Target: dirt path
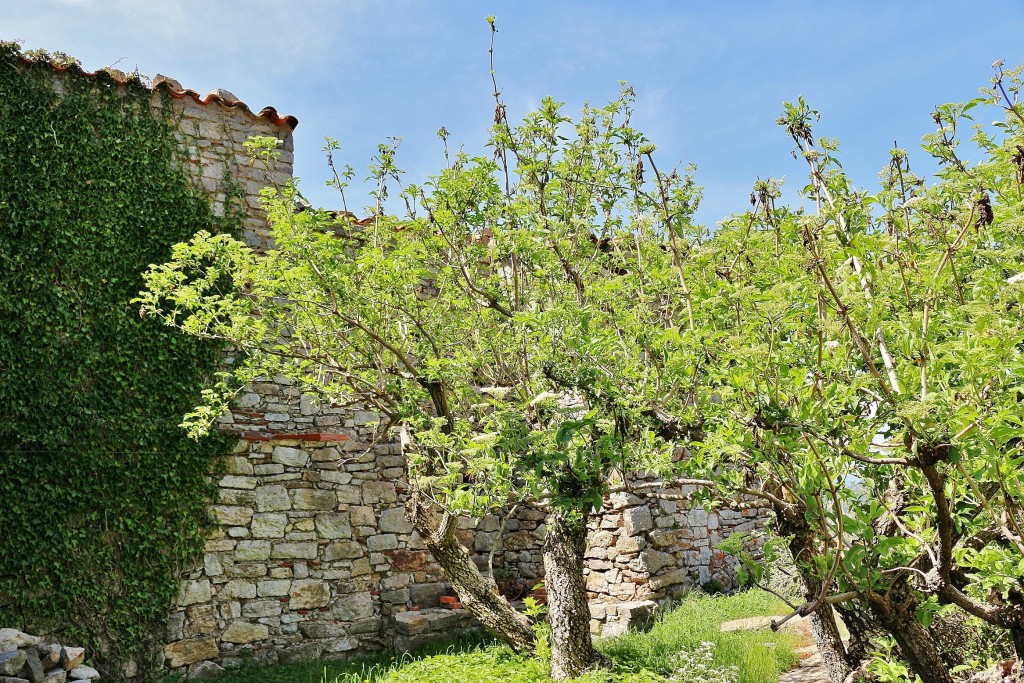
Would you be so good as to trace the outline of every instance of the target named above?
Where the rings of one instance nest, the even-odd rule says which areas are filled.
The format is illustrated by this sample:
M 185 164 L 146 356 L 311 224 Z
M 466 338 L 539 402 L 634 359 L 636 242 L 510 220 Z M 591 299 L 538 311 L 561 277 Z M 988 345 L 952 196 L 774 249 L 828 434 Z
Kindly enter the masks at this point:
M 816 651 L 809 628 L 808 619 L 791 619 L 783 629 L 796 632 L 803 636 L 804 643 L 812 643 L 795 651 L 800 657 L 800 662 L 797 667 L 783 674 L 780 679 L 780 683 L 830 683 L 827 673 Z M 773 617 L 754 617 L 722 623 L 720 628 L 722 632 L 741 630 L 769 629 Z

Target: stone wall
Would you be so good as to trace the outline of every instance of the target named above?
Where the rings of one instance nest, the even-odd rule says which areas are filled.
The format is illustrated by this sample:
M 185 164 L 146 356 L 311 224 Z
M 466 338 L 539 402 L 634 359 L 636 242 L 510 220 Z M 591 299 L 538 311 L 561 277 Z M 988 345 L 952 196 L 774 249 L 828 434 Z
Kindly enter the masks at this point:
M 407 649 L 474 624 L 464 610 L 444 610 L 441 598 L 450 592 L 441 572 L 406 519 L 405 459 L 400 442 L 380 435 L 377 416 L 367 411 L 322 407 L 283 378 L 254 384 L 221 423 L 241 436 L 235 453 L 225 458 L 213 513 L 218 525 L 207 544 L 203 563 L 184 576 L 177 606 L 169 618 L 167 666 L 185 671 L 208 659 L 231 668 L 250 658 L 263 663 L 339 657 L 390 647 Z M 727 589 L 734 583 L 733 565 L 712 547 L 728 531 L 752 529 L 761 519 L 759 510 L 707 512 L 699 508 L 688 509 L 671 500 L 620 494 L 608 496 L 601 514 L 592 520 L 586 570 L 595 634 L 612 635 L 650 616 L 658 603 L 715 578 Z M 460 520 L 458 535 L 483 569 L 495 544 L 494 567 L 503 584 L 520 581 L 523 595 L 542 578 L 543 512 L 526 507 L 508 519 Z M 669 497 L 686 496 L 687 490 L 667 490 Z
M 292 177 L 293 161 L 293 133 L 298 121 L 293 117 L 282 117 L 271 107 L 256 114 L 227 90 L 216 90 L 201 98 L 195 91 L 185 89 L 174 79 L 159 75 L 153 79 L 153 105 L 156 111 L 168 106 L 178 137 L 188 154 L 187 162 L 191 174 L 211 199 L 215 212 L 223 215 L 229 192 L 234 192 L 242 210 L 242 237 L 251 247 L 264 248 L 270 245 L 269 228 L 260 204 L 260 192 L 266 187 L 280 187 Z M 280 140 L 277 156 L 268 163 L 253 160 L 244 149 L 245 141 L 254 136 L 272 137 Z
M 234 453 L 224 457 L 211 512 L 216 522 L 200 564 L 184 572 L 177 602 L 169 614 L 165 666 L 173 671 L 199 677 L 250 658 L 265 663 L 323 657 L 340 657 L 388 647 L 407 649 L 474 624 L 464 609 L 443 609 L 441 598 L 450 593 L 443 576 L 404 516 L 406 462 L 399 441 L 380 434 L 376 414 L 323 406 L 283 378 L 267 379 L 251 385 L 220 425 L 240 437 Z M 593 518 L 585 571 L 595 633 L 611 635 L 650 616 L 656 604 L 715 578 L 726 589 L 734 583 L 734 567 L 712 547 L 727 532 L 751 528 L 762 520 L 761 510 L 707 512 L 683 507 L 673 500 L 617 494 L 608 497 L 600 515 Z M 273 246 L 258 197 L 264 186 L 280 186 L 291 177 L 294 120 L 268 108 L 256 114 L 225 90 L 202 97 L 165 77 L 155 78 L 153 107 L 169 107 L 193 177 L 223 213 L 232 188 L 243 211 L 244 240 L 258 250 Z M 458 534 L 483 569 L 493 548 L 496 577 L 518 597 L 542 580 L 543 512 L 524 507 L 509 518 L 462 519 Z M 242 143 L 252 135 L 277 137 L 280 155 L 269 166 L 249 159 Z M 687 492 L 669 491 L 670 498 Z

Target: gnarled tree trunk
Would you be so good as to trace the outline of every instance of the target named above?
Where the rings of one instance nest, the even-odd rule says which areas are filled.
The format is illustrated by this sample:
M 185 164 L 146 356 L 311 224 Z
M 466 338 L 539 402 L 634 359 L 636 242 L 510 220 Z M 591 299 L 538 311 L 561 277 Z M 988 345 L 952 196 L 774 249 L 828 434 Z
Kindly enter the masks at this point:
M 859 666 L 859 662 L 851 661 L 851 656 L 844 644 L 836 621 L 835 612 L 830 604 L 822 604 L 809 617 L 811 630 L 816 647 L 832 683 L 843 683 L 851 673 Z M 789 536 L 789 547 L 805 590 L 805 600 L 812 601 L 821 593 L 822 582 L 809 568 L 812 563 L 812 559 L 818 552 L 815 533 L 809 528 L 803 515 L 803 509 L 785 510 L 775 509 L 780 535 Z
M 529 618 L 516 611 L 500 593 L 492 577 L 484 576 L 473 561 L 469 552 L 456 538 L 457 518 L 426 499 L 414 490 L 406 505 L 407 515 L 435 560 L 442 568 L 448 581 L 458 593 L 463 604 L 485 629 L 505 642 L 517 651 L 531 651 L 534 647 L 534 634 Z
M 871 611 L 876 617 L 881 625 L 896 641 L 902 656 L 909 666 L 921 679 L 930 683 L 953 683 L 953 679 L 943 661 L 937 644 L 931 634 L 921 625 L 916 616 L 917 603 L 907 588 L 896 585 L 887 594 L 870 593 L 867 597 Z
M 587 538 L 586 515 L 578 514 L 573 519 L 558 510 L 548 515 L 546 534 L 543 547 L 543 556 L 552 642 L 551 677 L 556 680 L 567 680 L 605 663 L 605 659 L 594 649 L 590 629 L 590 614 L 583 577 L 583 564 Z

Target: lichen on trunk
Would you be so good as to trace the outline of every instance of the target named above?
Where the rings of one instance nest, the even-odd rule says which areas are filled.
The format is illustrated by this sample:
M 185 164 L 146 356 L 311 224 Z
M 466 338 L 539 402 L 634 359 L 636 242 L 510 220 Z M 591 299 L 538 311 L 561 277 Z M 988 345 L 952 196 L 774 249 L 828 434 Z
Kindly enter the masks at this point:
M 406 505 L 407 515 L 435 560 L 441 567 L 448 581 L 457 592 L 463 604 L 487 631 L 499 638 L 516 651 L 532 651 L 534 647 L 534 634 L 529 618 L 516 611 L 500 593 L 492 577 L 483 575 L 473 561 L 468 550 L 456 538 L 457 518 L 414 489 Z
M 556 510 L 548 514 L 543 556 L 548 602 L 548 619 L 551 630 L 552 648 L 550 678 L 560 681 L 579 676 L 588 670 L 607 664 L 607 660 L 594 649 L 590 629 L 590 614 L 583 577 L 583 565 L 587 537 L 586 514 Z

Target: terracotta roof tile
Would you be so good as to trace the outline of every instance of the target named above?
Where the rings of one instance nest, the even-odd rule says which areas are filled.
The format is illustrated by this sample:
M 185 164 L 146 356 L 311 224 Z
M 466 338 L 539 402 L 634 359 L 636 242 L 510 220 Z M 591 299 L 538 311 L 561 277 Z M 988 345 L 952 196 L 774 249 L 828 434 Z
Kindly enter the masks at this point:
M 239 109 L 253 118 L 265 120 L 273 125 L 284 126 L 294 129 L 298 124 L 298 119 L 292 115 L 281 116 L 274 107 L 265 107 L 257 113 L 227 90 L 215 89 L 203 97 L 195 90 L 183 88 L 177 80 L 158 74 L 152 81 L 151 90 L 163 88 L 172 97 L 179 100 L 190 96 L 197 104 L 208 105 L 214 103 L 229 109 Z M 128 82 L 132 77 L 117 69 L 107 69 L 90 72 L 86 71 L 76 64 L 61 64 L 48 61 L 44 61 L 51 69 L 61 72 L 72 71 L 87 77 L 94 77 L 103 72 L 120 84 Z M 20 55 L 21 62 L 30 65 L 36 64 L 40 61 Z

